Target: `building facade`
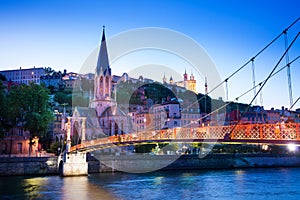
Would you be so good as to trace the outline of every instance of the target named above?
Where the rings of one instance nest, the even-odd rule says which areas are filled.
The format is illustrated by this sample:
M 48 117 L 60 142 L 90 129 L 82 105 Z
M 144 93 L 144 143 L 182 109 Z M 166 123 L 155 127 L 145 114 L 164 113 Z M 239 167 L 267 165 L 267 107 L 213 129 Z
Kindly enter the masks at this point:
M 176 81 L 174 81 L 172 76 L 170 77 L 169 82 L 170 83 L 167 83 L 167 79 L 164 73 L 164 76 L 162 80 L 163 80 L 163 84 L 175 85 L 179 87 L 186 88 L 184 89 L 192 91 L 197 94 L 196 85 L 196 81 L 194 76 L 192 72 L 191 73 L 190 78 L 188 78 L 188 74 L 187 74 L 185 69 L 185 72 L 183 75 L 183 80 L 181 81 L 174 82 Z
M 38 84 L 40 84 L 40 77 L 44 75 L 45 73 L 45 69 L 43 68 L 38 68 L 32 67 L 34 68 L 22 69 L 20 66 L 20 69 L 12 70 L 8 70 L 0 71 L 0 74 L 4 75 L 6 77 L 7 81 L 11 81 L 20 84 L 28 84 L 32 82 Z
M 17 127 L 12 128 L 6 133 L 5 134 L 4 138 L 0 140 L 1 149 L 0 154 L 4 155 L 19 156 L 28 156 L 30 152 L 31 157 L 32 156 L 37 156 L 40 147 L 39 147 L 38 143 L 39 139 L 37 137 L 33 139 L 33 143 L 31 149 L 30 148 L 29 141 L 30 133 L 27 131 L 21 126 L 17 126 Z

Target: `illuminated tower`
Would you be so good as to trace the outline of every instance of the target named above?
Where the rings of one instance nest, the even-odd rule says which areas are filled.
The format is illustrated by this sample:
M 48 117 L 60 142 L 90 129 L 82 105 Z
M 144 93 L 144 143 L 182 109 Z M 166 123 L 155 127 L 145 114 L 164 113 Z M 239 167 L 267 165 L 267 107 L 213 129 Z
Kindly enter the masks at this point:
M 107 50 L 105 34 L 105 28 L 103 25 L 103 31 L 100 49 L 99 52 L 97 63 L 95 74 L 94 85 L 94 98 L 91 107 L 95 108 L 97 112 L 97 115 L 100 116 L 105 109 L 110 106 L 111 106 L 112 101 L 111 97 L 112 87 L 112 83 L 111 85 L 112 80 L 111 69 L 109 65 L 108 53 Z
M 192 72 L 191 73 L 190 80 L 186 81 L 188 82 L 187 89 L 192 91 L 196 93 L 197 93 L 196 88 L 196 81 Z

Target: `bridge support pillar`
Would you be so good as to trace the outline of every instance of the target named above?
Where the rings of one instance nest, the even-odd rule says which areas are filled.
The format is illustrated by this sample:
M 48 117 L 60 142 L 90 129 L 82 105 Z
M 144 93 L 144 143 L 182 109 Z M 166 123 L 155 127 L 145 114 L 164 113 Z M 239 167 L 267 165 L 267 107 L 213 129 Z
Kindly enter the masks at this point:
M 62 176 L 87 176 L 88 174 L 88 163 L 86 160 L 86 153 L 65 153 L 64 157 L 62 161 L 61 160 L 59 165 L 60 175 Z

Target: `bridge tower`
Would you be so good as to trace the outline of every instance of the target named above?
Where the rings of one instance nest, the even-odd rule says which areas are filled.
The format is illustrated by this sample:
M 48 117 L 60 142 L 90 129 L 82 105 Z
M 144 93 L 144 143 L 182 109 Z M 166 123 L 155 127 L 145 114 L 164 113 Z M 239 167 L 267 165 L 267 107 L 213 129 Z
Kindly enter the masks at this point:
M 67 140 L 66 149 L 60 157 L 62 159 L 59 159 L 58 164 L 59 168 L 59 172 L 61 176 L 84 176 L 88 175 L 88 163 L 86 160 L 86 153 L 72 152 L 70 152 L 71 144 L 71 117 L 68 117 L 68 120 L 66 128 L 67 134 Z M 82 141 L 85 141 L 85 122 L 86 118 L 82 118 L 81 121 L 81 128 L 82 126 L 81 135 Z

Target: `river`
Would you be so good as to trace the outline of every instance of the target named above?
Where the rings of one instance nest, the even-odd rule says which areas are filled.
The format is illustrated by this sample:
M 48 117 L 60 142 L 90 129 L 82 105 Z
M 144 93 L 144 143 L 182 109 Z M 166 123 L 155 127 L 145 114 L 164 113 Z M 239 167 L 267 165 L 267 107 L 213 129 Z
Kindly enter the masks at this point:
M 62 178 L 58 176 L 32 177 L 0 177 L 0 199 L 47 199 L 52 200 L 56 199 L 73 200 L 101 199 L 102 200 L 116 199 L 131 200 L 136 199 L 154 200 L 161 199 L 174 200 L 211 199 L 215 200 L 224 199 L 241 199 L 245 200 L 260 199 L 266 200 L 283 199 L 300 199 L 300 168 L 259 168 L 255 169 L 215 170 L 166 171 L 162 171 L 143 174 L 112 173 L 92 174 L 86 177 L 68 177 Z

